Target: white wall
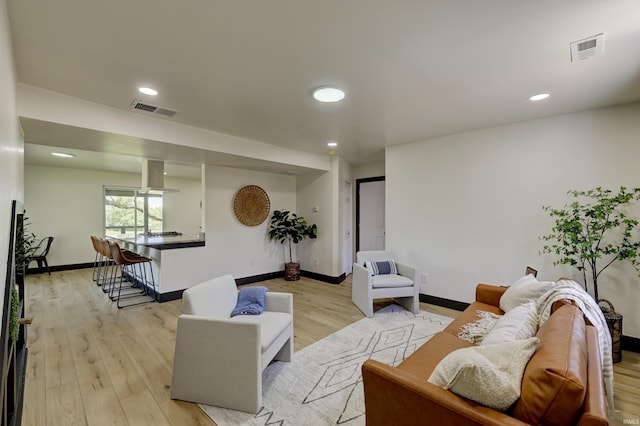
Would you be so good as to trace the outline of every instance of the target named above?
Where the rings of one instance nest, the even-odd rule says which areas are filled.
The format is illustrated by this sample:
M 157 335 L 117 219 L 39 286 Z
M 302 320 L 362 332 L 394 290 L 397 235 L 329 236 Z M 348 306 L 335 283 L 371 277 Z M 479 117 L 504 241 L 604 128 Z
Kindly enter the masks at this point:
M 385 176 L 385 164 L 386 163 L 382 162 L 364 165 L 354 166 L 353 169 L 353 178 L 354 180 L 374 177 Z
M 205 190 L 206 220 L 206 240 L 205 261 L 210 277 L 229 273 L 238 278 L 276 272 L 284 269 L 284 254 L 282 244 L 268 240 L 267 235 L 269 216 L 262 224 L 255 226 L 246 226 L 237 219 L 233 211 L 233 199 L 237 191 L 247 185 L 258 185 L 266 191 L 270 200 L 270 213 L 275 209 L 287 209 L 295 211 L 296 200 L 294 176 L 267 173 L 213 166 L 206 166 L 206 186 Z
M 341 274 L 340 266 L 341 262 L 340 253 L 337 240 L 338 229 L 338 207 L 336 195 L 339 172 L 337 157 L 333 157 L 330 171 L 319 174 L 310 174 L 297 177 L 296 188 L 297 199 L 295 212 L 299 215 L 304 217 L 311 224 L 315 223 L 318 228 L 318 238 L 313 240 L 307 239 L 297 245 L 298 260 L 301 264 L 301 269 L 312 272 L 336 277 Z M 313 207 L 318 207 L 318 212 L 313 212 Z
M 6 270 L 5 261 L 8 257 L 10 223 L 11 225 L 11 204 L 14 199 L 23 201 L 23 183 L 22 174 L 23 152 L 23 143 L 16 111 L 16 81 L 12 48 L 5 1 L 0 0 L 0 152 L 0 258 L 2 262 L 0 268 L 0 282 L 4 288 L 6 277 Z M 0 291 L 0 303 L 4 303 L 4 292 Z
M 25 165 L 25 207 L 30 224 L 30 230 L 40 238 L 53 235 L 54 241 L 47 259 L 50 266 L 74 264 L 92 262 L 95 254 L 90 243 L 90 235 L 104 235 L 103 186 L 140 187 L 141 175 L 135 174 L 32 165 Z M 181 190 L 180 192 L 166 194 L 163 203 L 165 220 L 164 229 L 178 231 L 196 236 L 201 222 L 199 205 L 201 184 L 199 180 L 183 179 L 166 177 L 165 186 Z
M 163 227 L 164 231 L 177 231 L 183 233 L 183 235 L 191 235 L 196 236 L 201 230 L 200 226 L 202 225 L 201 210 L 204 203 L 201 204 L 202 198 L 202 182 L 198 180 L 165 176 L 165 187 L 175 189 L 179 189 L 179 192 L 168 192 L 163 195 Z
M 526 264 L 539 270 L 538 279 L 553 280 L 562 275 L 580 279 L 576 271 L 565 266 L 553 267 L 553 256 L 539 254 L 543 244 L 538 238 L 550 231 L 553 222 L 541 208 L 544 204 L 559 207 L 570 201 L 565 193 L 571 189 L 587 189 L 599 186 L 615 189 L 622 185 L 629 187 L 640 187 L 638 160 L 640 156 L 640 103 L 548 118 L 459 134 L 427 141 L 388 148 L 386 152 L 386 214 L 387 246 L 396 252 L 399 259 L 411 263 L 430 275 L 424 293 L 449 299 L 468 302 L 473 301 L 476 282 L 509 284 L 523 274 Z M 611 267 L 600 278 L 600 296 L 612 301 L 618 311 L 624 315 L 624 335 L 640 337 L 640 280 L 632 266 Z

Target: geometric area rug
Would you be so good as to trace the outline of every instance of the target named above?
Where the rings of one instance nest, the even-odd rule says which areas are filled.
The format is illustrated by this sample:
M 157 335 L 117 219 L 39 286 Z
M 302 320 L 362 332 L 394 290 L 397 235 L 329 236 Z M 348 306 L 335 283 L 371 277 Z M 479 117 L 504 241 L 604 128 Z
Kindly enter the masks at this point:
M 414 315 L 399 305 L 391 304 L 377 311 L 373 318 L 364 318 L 315 343 L 295 353 L 292 362 L 274 362 L 263 371 L 263 407 L 257 414 L 253 414 L 200 404 L 201 409 L 219 426 L 256 425 L 348 425 L 365 425 L 363 388 L 361 374 L 361 364 L 370 358 L 392 365 L 398 365 L 424 343 L 451 322 L 451 318 L 422 311 Z

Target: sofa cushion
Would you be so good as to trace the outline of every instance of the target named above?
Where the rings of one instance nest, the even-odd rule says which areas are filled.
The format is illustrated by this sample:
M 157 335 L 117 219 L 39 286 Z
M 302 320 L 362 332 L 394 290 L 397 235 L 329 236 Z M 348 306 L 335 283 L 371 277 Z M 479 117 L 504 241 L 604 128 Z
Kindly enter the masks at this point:
M 484 337 L 480 342 L 481 345 L 485 345 L 501 343 L 510 341 L 527 339 L 532 337 L 536 334 L 537 330 L 538 319 L 536 302 L 530 301 L 515 308 L 506 313 L 498 319 L 493 327 Z
M 521 386 L 526 389 L 514 407 L 513 414 L 516 418 L 530 424 L 573 424 L 581 411 L 586 392 L 587 380 L 587 353 L 585 331 L 585 324 L 582 312 L 575 305 L 565 305 L 556 310 L 540 328 L 536 336 L 540 339 L 535 355 L 531 359 L 525 370 Z
M 473 346 L 473 344 L 458 338 L 452 334 L 440 332 L 436 334 L 425 344 L 417 348 L 415 352 L 397 366 L 400 369 L 425 379 L 430 375 L 440 361 L 451 352 L 463 348 Z
M 531 274 L 529 274 L 519 279 L 510 286 L 509 286 L 500 299 L 500 307 L 504 312 L 508 312 L 510 310 L 531 300 L 535 301 L 552 287 L 556 283 L 539 281 Z
M 384 275 L 375 275 L 371 277 L 372 283 L 372 288 L 382 288 L 405 287 L 409 287 L 413 285 L 413 281 L 406 277 L 400 275 L 394 274 L 386 274 Z
M 539 338 L 533 337 L 528 339 L 484 346 L 476 346 L 453 351 L 440 362 L 430 376 L 428 381 L 443 388 L 448 389 L 459 395 L 500 411 L 506 411 L 520 396 L 522 375 L 526 365 L 535 350 Z

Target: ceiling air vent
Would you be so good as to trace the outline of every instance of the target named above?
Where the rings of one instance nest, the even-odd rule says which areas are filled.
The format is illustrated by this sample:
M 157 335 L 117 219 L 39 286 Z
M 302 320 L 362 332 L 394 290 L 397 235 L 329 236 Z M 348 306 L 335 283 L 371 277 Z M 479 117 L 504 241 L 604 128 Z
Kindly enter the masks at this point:
M 157 114 L 166 116 L 171 117 L 175 116 L 178 111 L 169 109 L 167 108 L 142 102 L 138 100 L 134 100 L 131 105 L 135 109 L 141 110 Z
M 570 43 L 571 62 L 582 60 L 585 60 L 597 54 L 601 54 L 603 51 L 604 33 L 600 33 L 593 36 Z

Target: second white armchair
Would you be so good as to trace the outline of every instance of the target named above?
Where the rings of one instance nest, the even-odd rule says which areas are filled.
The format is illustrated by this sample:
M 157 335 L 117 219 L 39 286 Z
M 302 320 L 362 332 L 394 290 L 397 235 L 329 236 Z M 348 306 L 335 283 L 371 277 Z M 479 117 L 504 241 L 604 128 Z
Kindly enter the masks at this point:
M 395 258 L 392 251 L 361 251 L 356 253 L 356 262 L 353 266 L 352 287 L 352 302 L 368 317 L 373 317 L 373 299 L 394 298 L 395 302 L 403 306 L 412 313 L 419 313 L 419 294 L 418 273 L 417 269 L 404 264 L 394 262 L 387 263 Z M 371 268 L 367 268 L 366 262 L 372 262 Z M 376 262 L 380 262 L 381 269 L 377 269 Z M 394 265 L 396 270 L 393 270 Z

